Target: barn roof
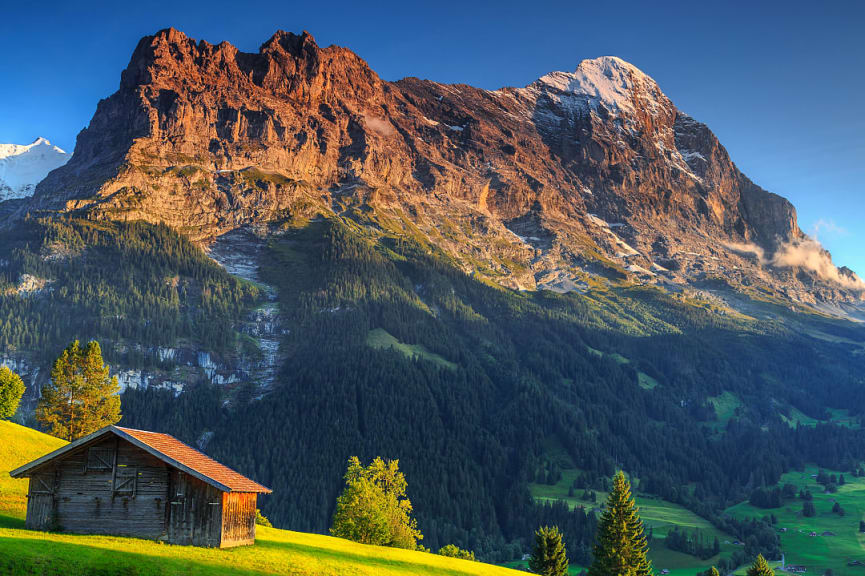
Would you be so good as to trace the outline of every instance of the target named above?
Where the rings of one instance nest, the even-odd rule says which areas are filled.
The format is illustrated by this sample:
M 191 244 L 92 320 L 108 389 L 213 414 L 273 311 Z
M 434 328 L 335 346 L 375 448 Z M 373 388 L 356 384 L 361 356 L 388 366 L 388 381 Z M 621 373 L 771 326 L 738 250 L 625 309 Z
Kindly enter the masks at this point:
M 244 492 L 271 493 L 270 489 L 248 478 L 207 456 L 170 435 L 116 426 L 108 426 L 75 441 L 10 472 L 11 476 L 16 478 L 28 476 L 30 472 L 44 464 L 77 448 L 93 443 L 107 434 L 112 433 L 147 452 L 171 466 L 187 473 L 225 492 Z

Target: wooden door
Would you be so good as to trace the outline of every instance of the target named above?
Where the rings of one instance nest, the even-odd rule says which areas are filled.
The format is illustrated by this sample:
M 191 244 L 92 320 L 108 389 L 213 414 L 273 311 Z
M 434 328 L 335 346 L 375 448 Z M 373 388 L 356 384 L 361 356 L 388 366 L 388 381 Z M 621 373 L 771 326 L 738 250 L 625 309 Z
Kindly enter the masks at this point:
M 29 481 L 29 487 L 26 522 L 26 528 L 33 530 L 49 530 L 53 528 L 55 513 L 54 507 L 55 503 L 55 473 L 51 472 L 32 475 Z
M 171 469 L 169 487 L 170 492 L 169 497 L 168 541 L 173 544 L 187 545 L 192 544 L 193 529 L 189 512 L 187 495 L 188 489 L 186 474 L 175 469 Z

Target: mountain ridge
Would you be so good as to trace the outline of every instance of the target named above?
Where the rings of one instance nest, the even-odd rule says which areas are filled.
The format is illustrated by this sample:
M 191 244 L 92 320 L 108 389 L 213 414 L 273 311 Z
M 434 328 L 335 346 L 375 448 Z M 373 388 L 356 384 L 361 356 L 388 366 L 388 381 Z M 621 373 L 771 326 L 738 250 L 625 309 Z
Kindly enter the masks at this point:
M 6 144 L 0 144 L 0 202 L 25 198 L 33 194 L 36 186 L 50 171 L 61 166 L 68 161 L 68 154 L 60 148 L 52 145 L 50 141 L 41 136 L 28 145 Z
M 593 276 L 622 277 L 675 290 L 722 278 L 737 290 L 755 286 L 787 301 L 812 304 L 822 301 L 856 303 L 865 300 L 865 286 L 858 277 L 839 274 L 827 252 L 800 231 L 792 203 L 752 183 L 736 166 L 707 126 L 680 112 L 649 76 L 615 56 L 582 61 L 573 72 L 551 72 L 528 86 L 491 91 L 410 78 L 389 82 L 381 80 L 358 55 L 341 46 L 319 47 L 311 35 L 277 31 L 255 54 L 241 52 L 229 43 L 197 42 L 173 28 L 139 41 L 116 93 L 101 101 L 90 125 L 80 133 L 72 163 L 43 180 L 27 207 L 17 211 L 85 211 L 110 219 L 164 221 L 204 244 L 235 228 L 269 223 L 291 212 L 344 213 L 362 205 L 395 218 L 404 231 L 412 228 L 459 259 L 467 272 L 478 272 L 477 260 L 488 264 L 484 273 L 505 286 L 530 289 L 569 286 Z

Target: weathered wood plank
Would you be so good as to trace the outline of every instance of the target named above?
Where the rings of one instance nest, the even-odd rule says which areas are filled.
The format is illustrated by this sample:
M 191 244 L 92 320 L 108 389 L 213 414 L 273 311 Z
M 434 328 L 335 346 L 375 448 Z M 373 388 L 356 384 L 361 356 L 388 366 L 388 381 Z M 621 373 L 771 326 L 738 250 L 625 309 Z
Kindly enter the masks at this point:
M 41 466 L 30 480 L 26 523 L 28 528 L 87 534 L 108 534 L 165 540 L 171 543 L 212 547 L 245 545 L 254 543 L 257 493 L 224 493 L 215 487 L 170 466 L 137 446 L 115 436 L 111 436 L 79 448 Z

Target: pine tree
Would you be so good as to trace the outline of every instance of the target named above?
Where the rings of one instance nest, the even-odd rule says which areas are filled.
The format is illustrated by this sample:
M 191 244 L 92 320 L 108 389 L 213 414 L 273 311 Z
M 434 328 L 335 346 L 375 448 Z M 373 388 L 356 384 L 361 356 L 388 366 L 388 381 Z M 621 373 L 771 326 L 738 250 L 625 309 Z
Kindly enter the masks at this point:
M 774 576 L 774 571 L 770 567 L 765 559 L 762 555 L 758 555 L 751 567 L 747 571 L 747 576 Z
M 543 526 L 535 532 L 535 539 L 532 554 L 529 560 L 529 568 L 532 572 L 546 576 L 567 576 L 569 564 L 561 533 L 557 527 L 551 527 Z
M 593 550 L 593 562 L 589 569 L 589 576 L 647 576 L 651 574 L 651 564 L 647 557 L 648 548 L 642 522 L 639 516 L 639 511 L 631 494 L 630 486 L 622 471 L 618 471 L 613 480 L 613 487 L 607 499 L 606 509 L 601 518 L 597 530 L 596 543 Z
M 43 388 L 36 412 L 37 419 L 52 435 L 71 441 L 91 433 L 105 426 L 117 423 L 121 419 L 120 410 L 119 385 L 116 376 L 111 377 L 109 367 L 103 363 L 101 349 L 97 341 L 92 341 L 82 348 L 77 340 L 66 348 L 53 365 L 50 383 Z
M 9 419 L 16 413 L 19 404 L 25 390 L 25 385 L 19 376 L 6 366 L 0 366 L 0 420 Z

